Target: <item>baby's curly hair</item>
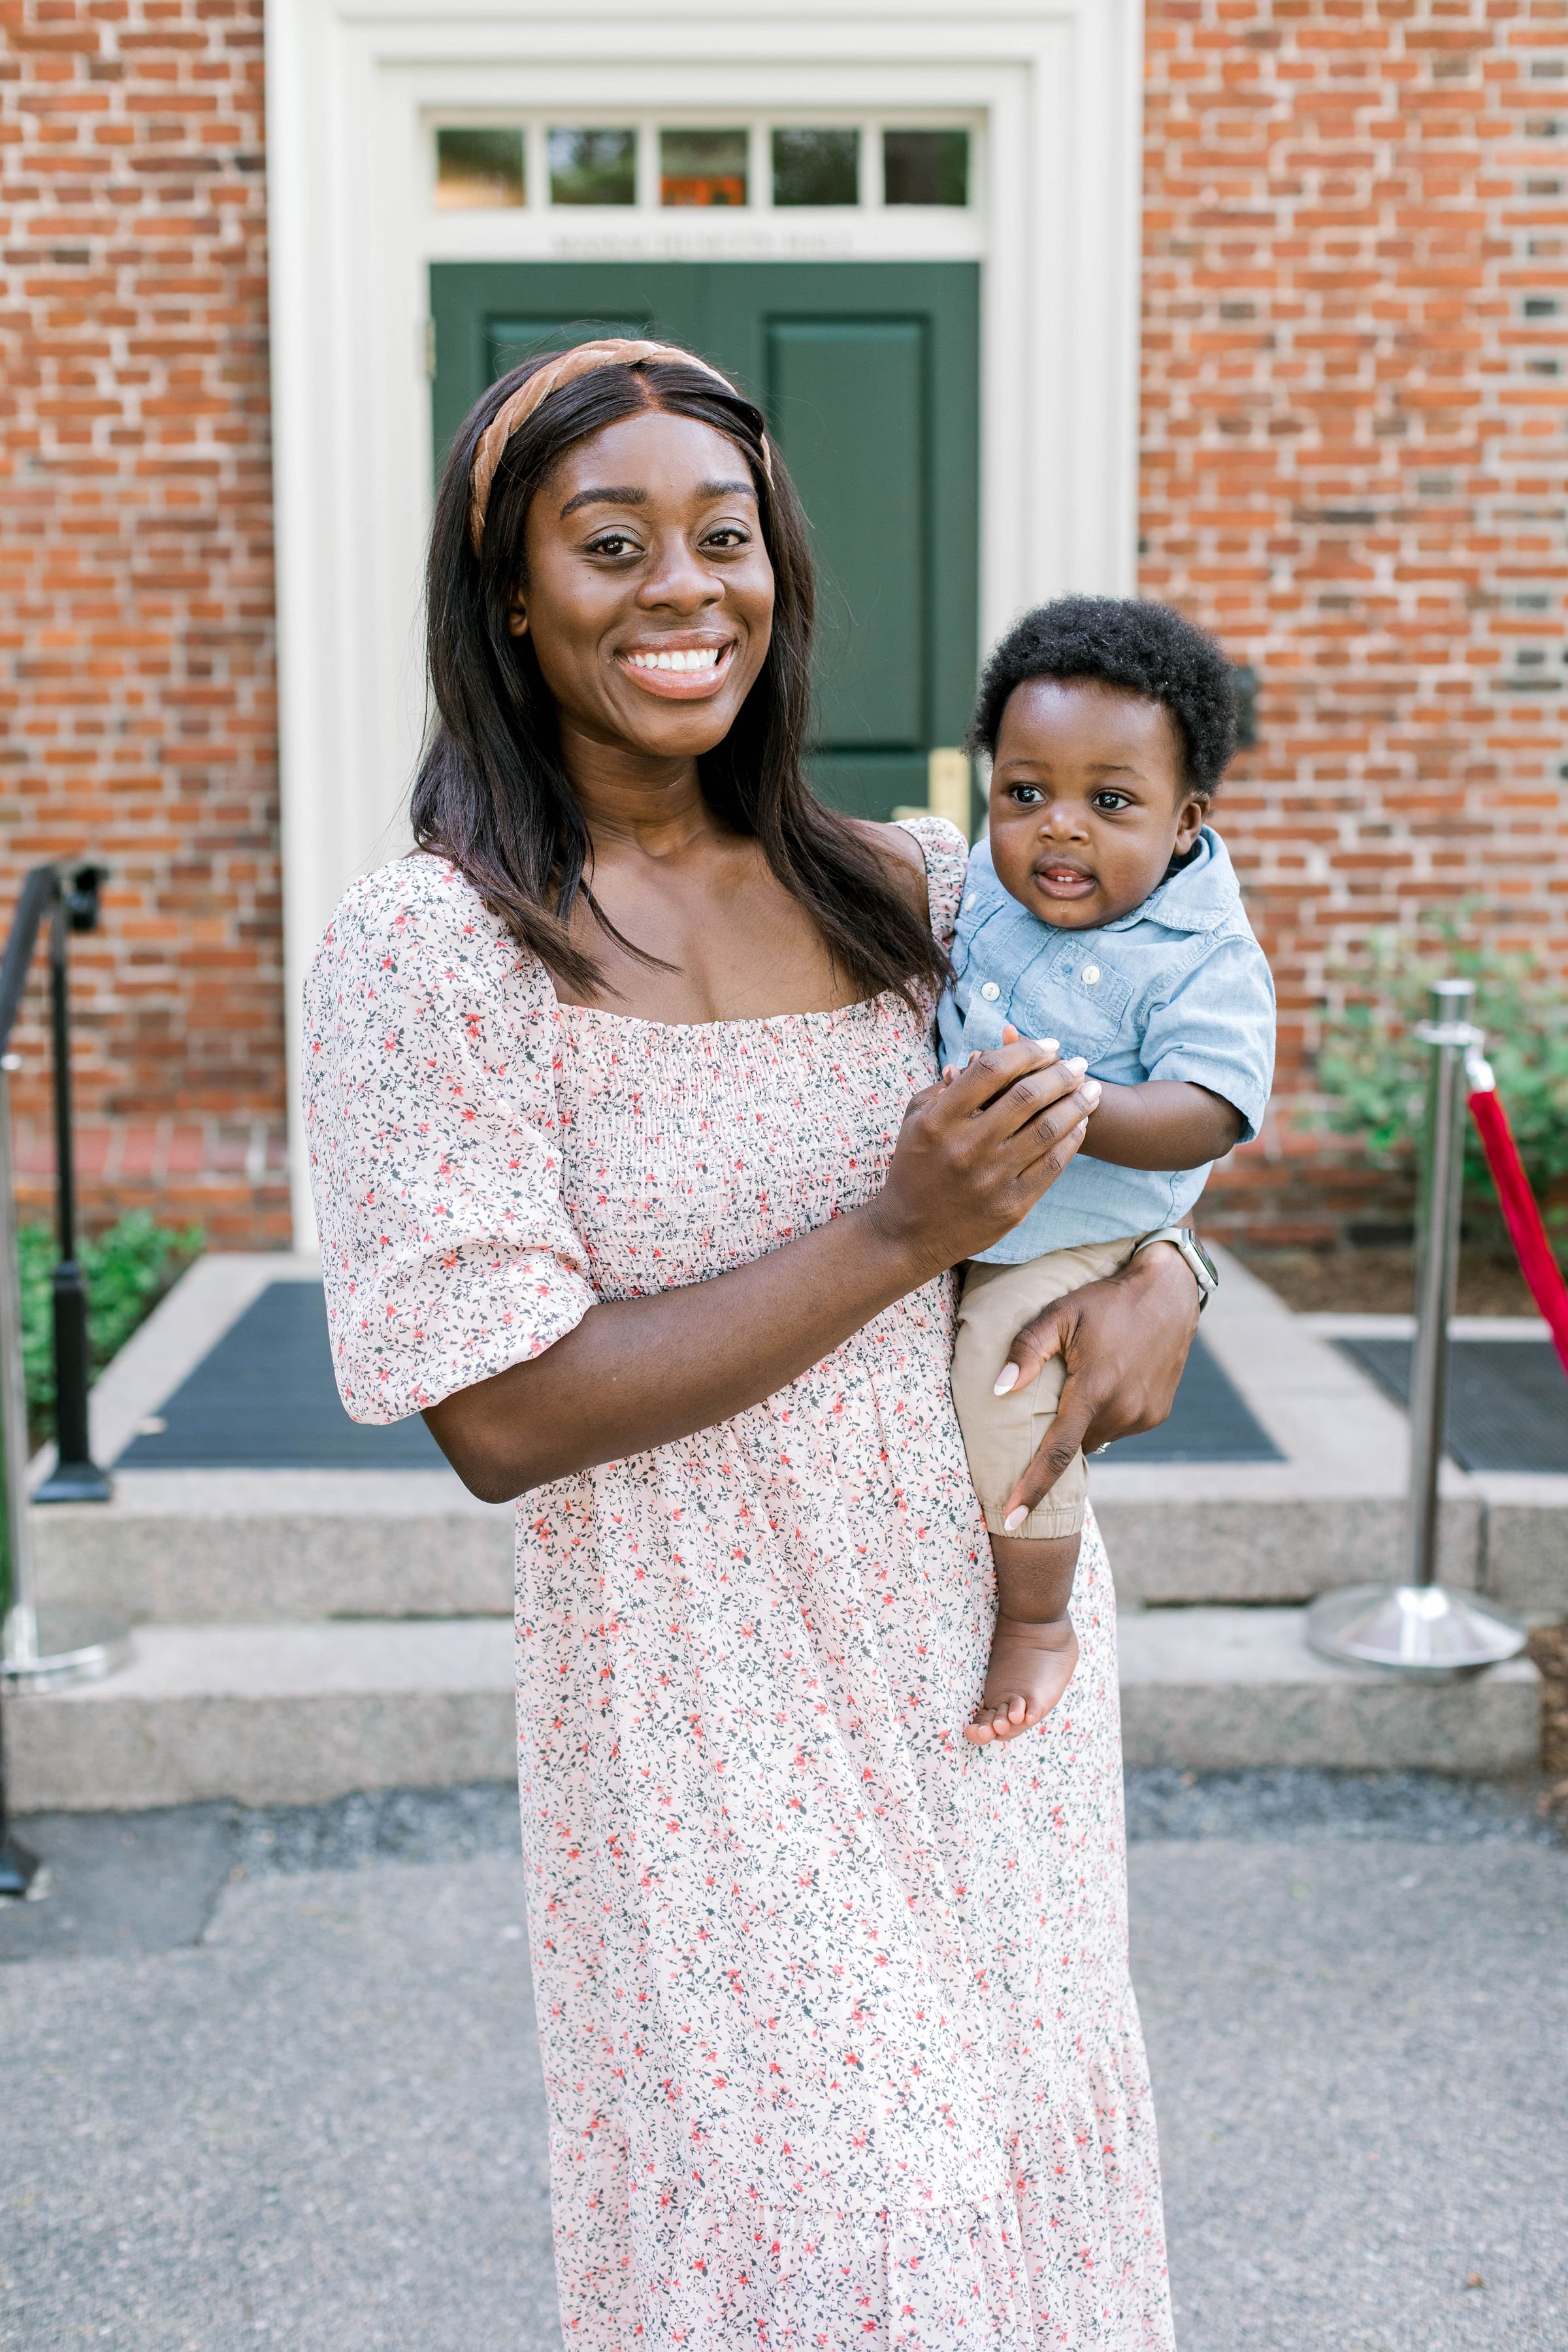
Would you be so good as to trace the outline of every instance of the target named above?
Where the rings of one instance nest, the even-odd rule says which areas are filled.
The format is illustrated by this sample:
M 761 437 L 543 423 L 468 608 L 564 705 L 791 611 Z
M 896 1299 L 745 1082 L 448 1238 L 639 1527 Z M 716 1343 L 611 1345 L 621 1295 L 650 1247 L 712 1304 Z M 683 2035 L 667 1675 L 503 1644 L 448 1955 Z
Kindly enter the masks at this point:
M 1183 745 L 1185 788 L 1206 804 L 1212 799 L 1237 746 L 1236 703 L 1231 667 L 1215 639 L 1175 611 L 1158 604 L 1110 597 L 1068 596 L 1037 608 L 1021 618 L 994 648 L 982 675 L 970 737 L 971 748 L 993 756 L 1006 701 L 1017 686 L 1042 677 L 1100 682 L 1160 703 L 1172 713 Z

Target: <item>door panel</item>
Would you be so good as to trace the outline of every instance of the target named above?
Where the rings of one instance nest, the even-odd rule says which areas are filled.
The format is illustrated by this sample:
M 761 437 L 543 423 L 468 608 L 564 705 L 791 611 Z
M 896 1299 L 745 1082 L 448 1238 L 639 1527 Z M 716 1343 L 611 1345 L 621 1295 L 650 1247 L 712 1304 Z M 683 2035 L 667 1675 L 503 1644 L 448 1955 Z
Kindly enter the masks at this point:
M 658 336 L 708 356 L 762 405 L 803 498 L 819 567 L 818 702 L 810 772 L 823 797 L 861 814 L 885 817 L 897 803 L 924 803 L 928 750 L 962 741 L 975 684 L 977 573 L 977 270 L 973 264 L 435 264 L 430 274 L 437 363 L 434 405 L 437 460 L 483 385 L 535 349 L 557 348 L 605 331 Z
M 924 433 L 925 322 L 920 320 L 834 319 L 768 320 L 768 410 L 812 527 L 820 568 L 816 763 L 837 800 L 859 806 L 923 801 L 928 689 L 925 658 L 930 488 Z

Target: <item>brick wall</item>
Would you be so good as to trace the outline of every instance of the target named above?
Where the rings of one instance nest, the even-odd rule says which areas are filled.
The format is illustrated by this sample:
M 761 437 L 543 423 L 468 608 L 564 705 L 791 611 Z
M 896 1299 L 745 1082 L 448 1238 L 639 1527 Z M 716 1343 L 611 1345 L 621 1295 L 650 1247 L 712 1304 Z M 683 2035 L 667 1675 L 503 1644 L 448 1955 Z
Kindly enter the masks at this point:
M 0 0 L 0 905 L 12 901 L 18 870 L 43 859 L 90 851 L 112 869 L 102 934 L 75 942 L 81 1156 L 89 1223 L 139 1203 L 171 1220 L 200 1219 L 215 1242 L 238 1246 L 287 1242 L 280 908 L 276 779 L 260 0 Z M 47 1055 L 36 1017 L 19 1037 L 18 1150 L 33 1199 L 48 1190 Z
M 1151 0 L 1148 20 L 1141 588 L 1202 618 L 1263 680 L 1259 748 L 1237 761 L 1218 810 L 1271 955 L 1281 995 L 1280 1084 L 1269 1131 L 1215 1180 L 1210 1223 L 1259 1239 L 1319 1239 L 1376 1200 L 1378 1182 L 1300 1126 L 1328 972 L 1344 942 L 1429 903 L 1480 895 L 1490 933 L 1568 968 L 1568 745 L 1563 737 L 1568 445 L 1568 0 Z
M 1339 944 L 1426 901 L 1482 893 L 1496 933 L 1568 962 L 1568 834 L 1561 710 L 1568 563 L 1563 537 L 1568 404 L 1568 0 L 1151 0 L 1148 37 L 1142 588 L 1204 618 L 1263 678 L 1260 748 L 1238 762 L 1221 810 L 1281 984 L 1281 1089 L 1268 1133 L 1215 1181 L 1213 1221 L 1262 1237 L 1322 1236 L 1377 1188 L 1300 1120 L 1328 971 Z M 82 1141 L 89 1218 L 142 1201 L 234 1244 L 287 1239 L 268 442 L 260 0 L 0 0 L 0 895 L 30 861 L 90 850 L 114 868 L 103 935 L 78 944 Z M 41 1038 L 35 1022 L 21 1037 L 20 1150 L 36 1188 L 48 1162 Z

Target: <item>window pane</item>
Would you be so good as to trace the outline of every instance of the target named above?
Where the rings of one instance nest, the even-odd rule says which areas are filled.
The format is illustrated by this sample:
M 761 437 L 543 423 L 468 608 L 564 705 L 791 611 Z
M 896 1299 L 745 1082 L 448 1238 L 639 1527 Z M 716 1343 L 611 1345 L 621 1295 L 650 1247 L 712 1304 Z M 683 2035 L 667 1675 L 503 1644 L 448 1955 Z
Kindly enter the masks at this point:
M 631 130 L 584 130 L 552 129 L 548 135 L 551 201 L 555 205 L 631 205 L 636 202 L 636 132 Z
M 748 133 L 742 130 L 727 131 L 662 131 L 660 134 L 661 204 L 666 206 L 744 206 L 747 202 Z
M 525 200 L 523 134 L 520 128 L 447 128 L 437 131 L 437 178 L 436 202 L 442 208 L 521 207 Z
M 886 205 L 942 205 L 963 206 L 968 203 L 969 134 L 963 130 L 887 131 L 883 134 L 884 167 L 884 201 Z
M 773 200 L 775 206 L 806 205 L 818 206 L 853 205 L 858 203 L 859 132 L 852 129 L 802 129 L 774 130 L 772 135 Z

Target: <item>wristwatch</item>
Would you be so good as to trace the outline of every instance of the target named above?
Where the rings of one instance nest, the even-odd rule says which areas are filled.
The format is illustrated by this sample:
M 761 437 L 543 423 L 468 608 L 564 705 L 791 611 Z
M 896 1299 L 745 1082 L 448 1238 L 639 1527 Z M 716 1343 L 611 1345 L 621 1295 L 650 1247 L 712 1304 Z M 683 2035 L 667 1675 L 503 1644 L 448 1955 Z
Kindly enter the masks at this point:
M 1168 1243 L 1175 1248 L 1187 1265 L 1198 1286 L 1200 1314 L 1219 1286 L 1219 1272 L 1191 1227 L 1170 1226 L 1144 1235 L 1131 1254 L 1133 1257 L 1156 1243 Z

